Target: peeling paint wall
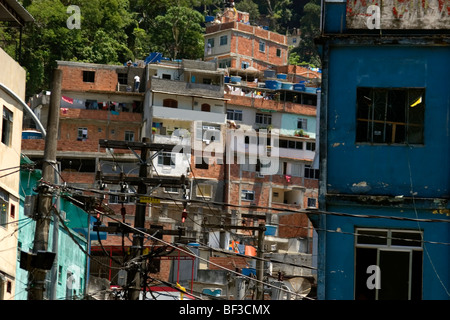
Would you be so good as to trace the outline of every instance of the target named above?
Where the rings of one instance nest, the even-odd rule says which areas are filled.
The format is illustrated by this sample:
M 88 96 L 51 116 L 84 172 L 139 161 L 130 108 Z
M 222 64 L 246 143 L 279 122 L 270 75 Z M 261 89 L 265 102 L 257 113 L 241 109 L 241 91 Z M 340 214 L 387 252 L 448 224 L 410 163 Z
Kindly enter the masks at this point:
M 347 14 L 346 16 L 347 28 L 352 29 L 448 29 L 450 24 L 450 0 L 354 0 L 347 0 Z

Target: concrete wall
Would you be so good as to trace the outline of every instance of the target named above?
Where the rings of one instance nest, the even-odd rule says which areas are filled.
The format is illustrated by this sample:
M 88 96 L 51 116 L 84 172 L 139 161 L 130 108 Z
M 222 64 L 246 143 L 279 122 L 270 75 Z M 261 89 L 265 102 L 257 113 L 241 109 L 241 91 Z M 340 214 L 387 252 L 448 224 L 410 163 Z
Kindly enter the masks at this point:
M 20 164 L 21 141 L 23 112 L 22 106 L 15 101 L 7 92 L 0 90 L 0 111 L 1 119 L 3 119 L 3 110 L 6 109 L 12 113 L 12 128 L 10 134 L 10 141 L 7 143 L 0 142 L 0 168 L 4 169 L 13 168 L 1 172 L 0 185 L 0 190 L 5 201 L 6 215 L 6 224 L 0 226 L 0 239 L 3 239 L 1 246 L 3 248 L 0 253 L 0 273 L 5 277 L 5 281 L 0 280 L 0 296 L 6 300 L 13 299 L 15 294 L 15 279 L 17 255 L 17 242 L 14 236 L 16 230 L 18 226 L 17 221 L 19 217 L 19 173 L 15 172 Z M 0 82 L 5 86 L 12 91 L 21 99 L 25 100 L 25 89 L 26 73 L 24 69 L 6 53 L 0 49 L 0 60 L 2 64 L 2 71 L 0 75 Z M 2 125 L 0 122 L 0 130 L 3 130 Z

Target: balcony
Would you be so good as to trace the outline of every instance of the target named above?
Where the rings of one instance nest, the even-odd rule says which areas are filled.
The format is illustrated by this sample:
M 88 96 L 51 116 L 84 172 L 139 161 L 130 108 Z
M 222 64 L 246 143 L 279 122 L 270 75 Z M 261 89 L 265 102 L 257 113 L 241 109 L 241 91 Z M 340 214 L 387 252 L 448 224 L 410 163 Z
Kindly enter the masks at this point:
M 218 113 L 199 111 L 186 109 L 176 108 L 172 108 L 160 106 L 153 106 L 153 118 L 170 119 L 178 119 L 186 121 L 200 121 L 204 122 L 213 123 L 224 124 L 226 121 L 226 113 Z

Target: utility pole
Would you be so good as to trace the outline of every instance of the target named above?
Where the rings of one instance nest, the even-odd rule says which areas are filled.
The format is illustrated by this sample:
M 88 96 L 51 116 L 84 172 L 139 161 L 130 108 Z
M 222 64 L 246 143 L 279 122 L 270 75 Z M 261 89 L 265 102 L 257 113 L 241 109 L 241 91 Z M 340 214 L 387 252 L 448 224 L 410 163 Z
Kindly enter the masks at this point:
M 138 262 L 136 267 L 133 267 L 129 273 L 128 279 L 129 283 L 129 300 L 138 300 L 141 287 L 141 272 L 140 272 L 143 262 Z M 139 176 L 141 178 L 147 178 L 148 173 L 147 162 L 149 148 L 146 144 L 150 143 L 150 138 L 145 137 L 142 139 L 143 145 L 141 149 L 141 154 Z M 136 200 L 136 207 L 134 227 L 139 230 L 144 230 L 145 224 L 145 218 L 146 204 Z M 133 244 L 131 250 L 131 259 L 135 258 L 143 254 L 143 233 L 133 233 Z M 142 195 L 147 193 L 147 186 L 142 180 L 138 185 L 138 194 Z
M 47 255 L 48 245 L 49 227 L 52 214 L 52 202 L 53 196 L 51 188 L 47 185 L 41 183 L 38 187 L 39 196 L 38 201 L 38 213 L 36 219 L 36 227 L 33 250 L 33 254 L 36 258 L 33 267 L 29 271 L 29 277 L 28 300 L 43 300 L 45 288 L 45 281 L 47 270 L 49 269 L 46 265 L 49 261 L 42 261 L 53 255 Z M 55 177 L 57 143 L 61 94 L 61 85 L 62 71 L 56 68 L 53 73 L 53 77 L 51 94 L 45 142 L 44 156 L 42 168 L 42 178 L 44 182 L 54 183 Z M 58 228 L 58 224 L 53 227 Z
M 97 179 L 107 183 L 118 184 L 123 182 L 138 186 L 138 196 L 136 199 L 136 208 L 134 226 L 138 231 L 127 230 L 122 227 L 111 225 L 107 227 L 94 226 L 94 231 L 103 231 L 116 233 L 121 232 L 133 233 L 133 241 L 130 253 L 130 257 L 129 261 L 135 260 L 128 270 L 126 284 L 128 288 L 127 300 L 138 300 L 140 292 L 142 288 L 141 271 L 144 270 L 143 266 L 145 262 L 134 259 L 140 257 L 143 252 L 144 237 L 142 233 L 153 233 L 156 231 L 163 235 L 178 235 L 183 234 L 183 230 L 162 230 L 162 228 L 152 227 L 149 229 L 145 229 L 146 201 L 142 198 L 150 198 L 145 196 L 147 193 L 147 186 L 160 187 L 178 187 L 188 185 L 189 181 L 184 176 L 178 177 L 171 177 L 167 176 L 161 177 L 148 177 L 148 162 L 152 161 L 154 156 L 158 155 L 158 153 L 149 157 L 149 151 L 164 151 L 171 152 L 174 146 L 169 144 L 164 144 L 152 143 L 150 138 L 143 138 L 143 142 L 135 142 L 99 139 L 99 145 L 104 148 L 125 149 L 131 150 L 140 161 L 139 177 L 128 176 L 128 177 L 108 175 L 104 175 L 100 172 L 97 172 Z M 140 157 L 134 150 L 136 149 L 142 150 Z
M 263 251 L 264 237 L 264 233 L 266 229 L 264 223 L 260 223 L 258 227 L 258 244 L 257 257 L 259 258 L 256 263 L 257 265 L 256 270 L 256 274 L 257 278 L 259 281 L 256 286 L 257 290 L 256 291 L 256 300 L 263 300 L 264 298 L 264 289 L 262 281 L 263 281 L 264 270 Z

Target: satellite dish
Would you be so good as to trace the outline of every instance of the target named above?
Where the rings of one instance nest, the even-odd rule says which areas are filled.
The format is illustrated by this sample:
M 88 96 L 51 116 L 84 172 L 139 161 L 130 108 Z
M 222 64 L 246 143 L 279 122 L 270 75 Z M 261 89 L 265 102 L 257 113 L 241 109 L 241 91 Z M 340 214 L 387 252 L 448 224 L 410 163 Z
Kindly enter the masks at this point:
M 311 283 L 308 279 L 301 277 L 295 277 L 288 280 L 288 284 L 292 287 L 293 291 L 291 295 L 291 300 L 300 300 L 307 296 L 311 290 Z

